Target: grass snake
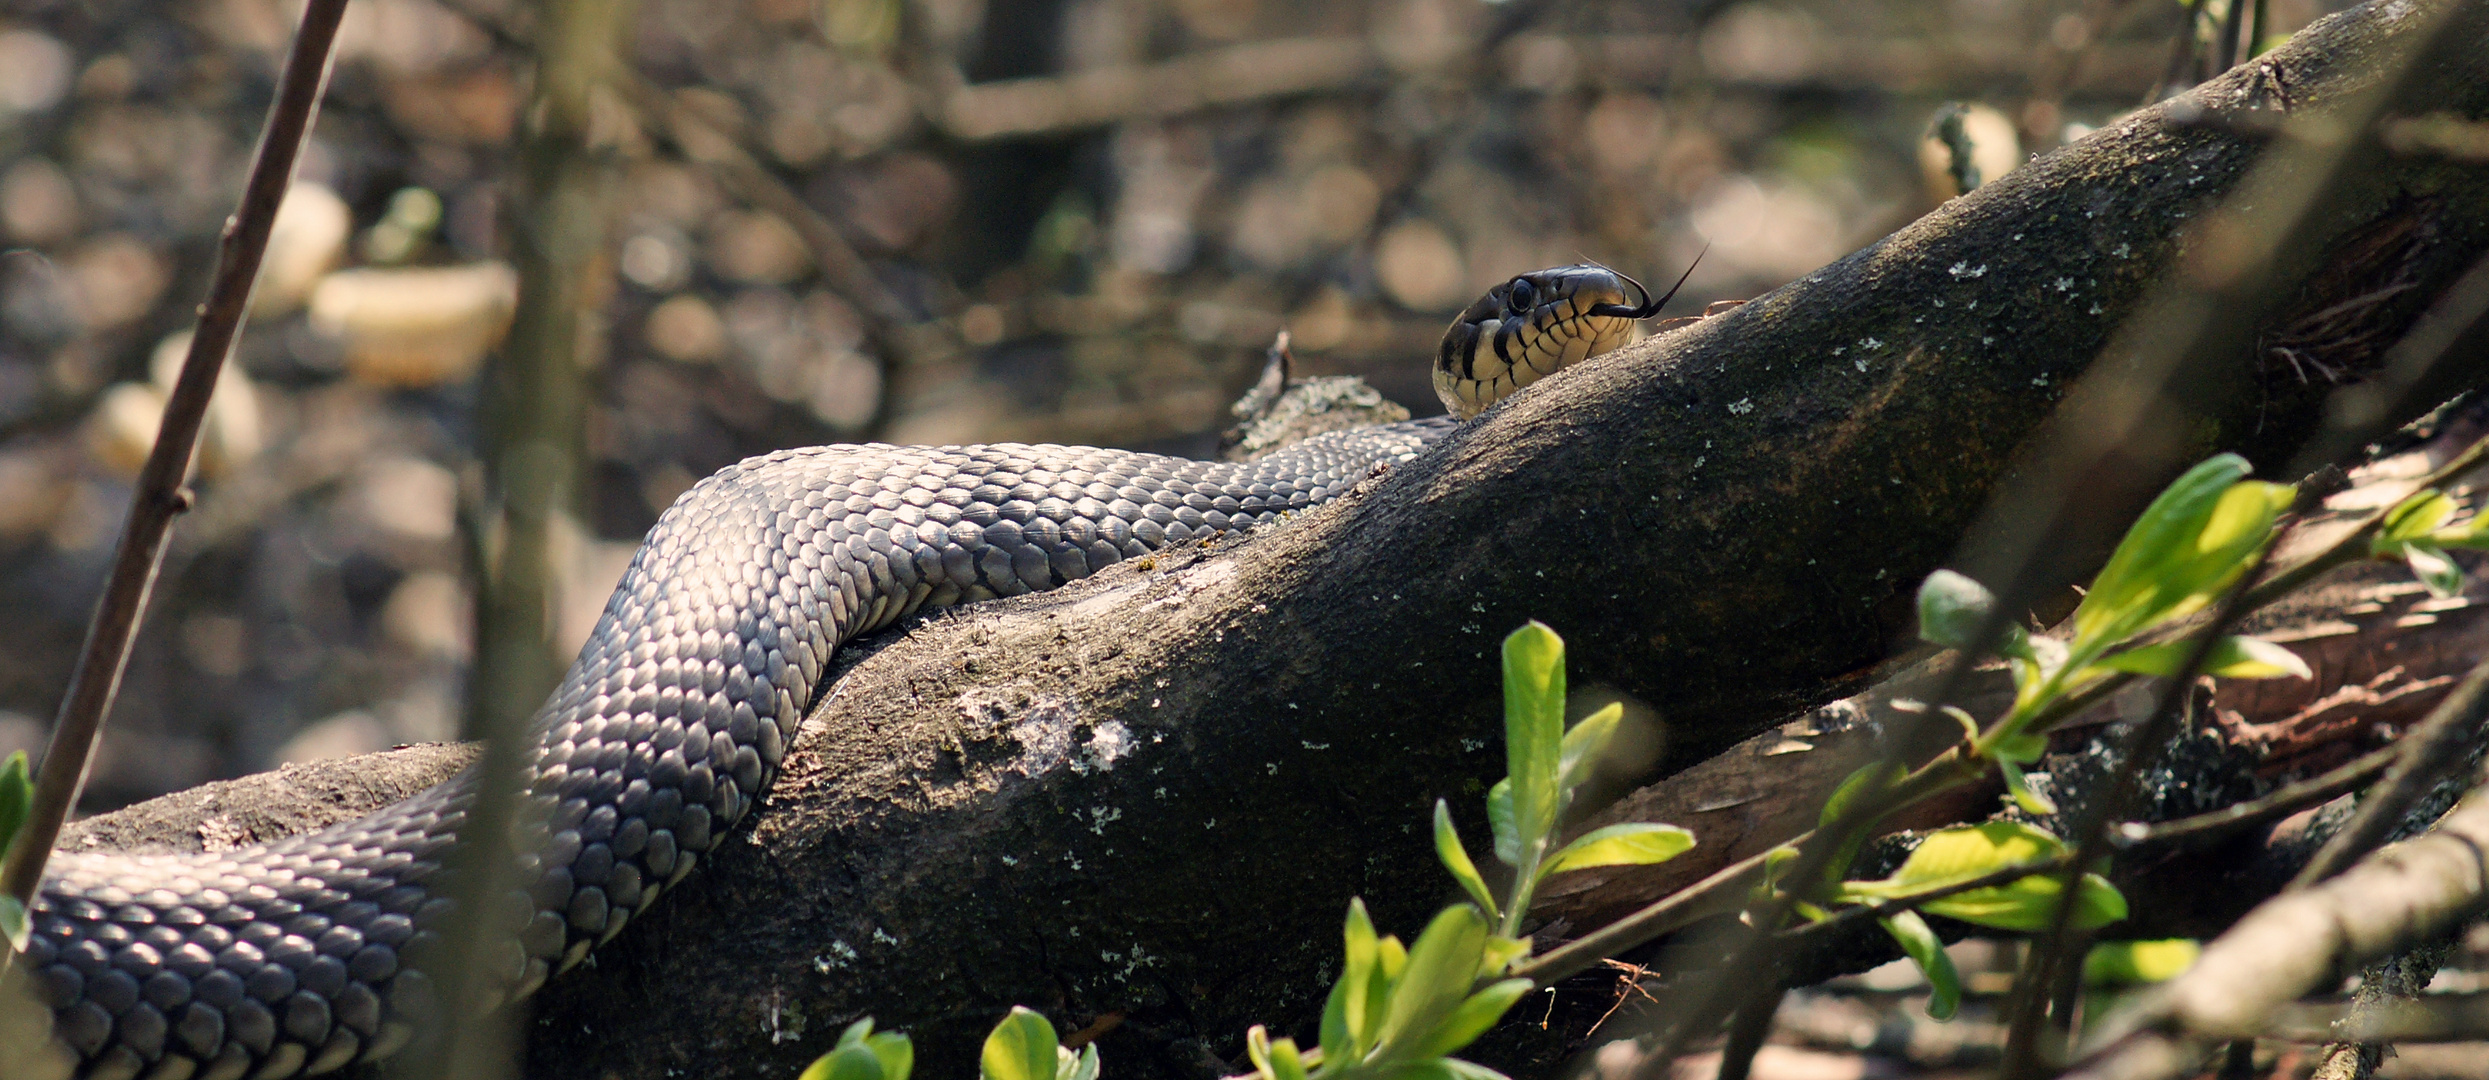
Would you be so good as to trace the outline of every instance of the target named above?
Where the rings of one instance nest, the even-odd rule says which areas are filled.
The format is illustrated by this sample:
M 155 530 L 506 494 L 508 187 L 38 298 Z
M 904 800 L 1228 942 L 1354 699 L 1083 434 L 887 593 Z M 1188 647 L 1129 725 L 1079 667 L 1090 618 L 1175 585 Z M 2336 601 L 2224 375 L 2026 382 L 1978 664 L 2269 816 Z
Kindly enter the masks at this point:
M 1216 463 L 1093 447 L 1011 444 L 934 447 L 839 445 L 780 451 L 738 463 L 695 485 L 662 514 L 625 572 L 573 667 L 534 719 L 517 851 L 524 885 L 495 910 L 497 993 L 478 1010 L 525 995 L 611 937 L 687 874 L 768 788 L 839 644 L 923 609 L 1050 589 L 1168 545 L 1269 524 L 1337 496 L 1380 466 L 1407 460 L 1498 399 L 1570 363 L 1620 346 L 1665 301 L 1604 267 L 1572 266 L 1519 276 L 1498 286 L 1455 320 L 1436 359 L 1435 386 L 1453 415 L 1315 436 L 1249 463 Z M 55 853 L 32 912 L 32 938 L 20 965 L 54 1015 L 45 1072 L 101 1079 L 234 1080 L 316 1074 L 395 1054 L 443 1013 L 421 960 L 456 907 L 439 889 L 441 867 L 475 791 L 465 774 L 363 819 L 268 844 L 209 854 Z

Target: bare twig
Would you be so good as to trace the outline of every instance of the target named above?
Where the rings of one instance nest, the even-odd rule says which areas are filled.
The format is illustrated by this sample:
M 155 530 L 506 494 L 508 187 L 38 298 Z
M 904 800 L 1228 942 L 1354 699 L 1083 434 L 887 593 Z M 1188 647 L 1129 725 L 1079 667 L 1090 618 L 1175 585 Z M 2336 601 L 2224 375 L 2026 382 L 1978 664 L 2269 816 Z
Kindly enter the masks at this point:
M 2290 883 L 2290 892 L 2307 888 L 2336 875 L 2387 840 L 2416 803 L 2472 759 L 2464 746 L 2475 738 L 2484 719 L 2489 719 L 2489 661 L 2475 667 L 2431 714 L 2397 743 L 2395 761 L 2384 780 L 2363 799 L 2356 815 L 2319 850 Z
M 2190 817 L 2150 824 L 2131 822 L 2121 826 L 2114 839 L 2121 847 L 2129 850 L 2167 846 L 2189 847 L 2225 839 L 2238 831 L 2275 820 L 2311 806 L 2320 805 L 2363 786 L 2385 772 L 2397 759 L 2399 745 L 2376 750 L 2322 775 L 2285 786 L 2256 799 Z
M 192 504 L 186 485 L 212 391 L 242 324 L 269 236 L 324 89 L 332 46 L 345 9 L 345 0 L 309 0 L 279 81 L 239 206 L 223 230 L 209 296 L 202 304 L 182 370 L 169 396 L 155 444 L 137 480 L 106 586 L 95 612 L 40 770 L 32 811 L 0 877 L 0 888 L 30 903 L 61 825 L 76 803 L 127 662 L 132 641 L 157 575 L 174 520 Z

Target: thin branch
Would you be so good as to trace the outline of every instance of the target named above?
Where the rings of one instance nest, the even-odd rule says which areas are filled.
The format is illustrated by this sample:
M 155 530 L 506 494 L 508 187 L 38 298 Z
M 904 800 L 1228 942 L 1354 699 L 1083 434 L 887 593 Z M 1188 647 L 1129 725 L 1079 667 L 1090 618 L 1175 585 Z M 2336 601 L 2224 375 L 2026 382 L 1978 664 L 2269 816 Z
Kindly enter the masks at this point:
M 2400 744 L 2373 751 L 2322 775 L 2287 785 L 2259 798 L 2199 815 L 2158 823 L 2129 822 L 2119 827 L 2114 840 L 2124 850 L 2168 847 L 2189 848 L 2224 839 L 2241 830 L 2282 818 L 2311 806 L 2320 805 L 2367 785 L 2396 761 Z
M 239 206 L 223 230 L 209 295 L 201 307 L 183 368 L 169 396 L 155 444 L 138 477 L 105 589 L 96 609 L 41 767 L 32 810 L 0 876 L 0 889 L 30 904 L 61 826 L 77 802 L 106 717 L 113 702 L 175 518 L 190 507 L 193 498 L 186 485 L 212 392 L 244 320 L 263 254 L 303 143 L 316 117 L 345 0 L 309 0 L 279 81 Z

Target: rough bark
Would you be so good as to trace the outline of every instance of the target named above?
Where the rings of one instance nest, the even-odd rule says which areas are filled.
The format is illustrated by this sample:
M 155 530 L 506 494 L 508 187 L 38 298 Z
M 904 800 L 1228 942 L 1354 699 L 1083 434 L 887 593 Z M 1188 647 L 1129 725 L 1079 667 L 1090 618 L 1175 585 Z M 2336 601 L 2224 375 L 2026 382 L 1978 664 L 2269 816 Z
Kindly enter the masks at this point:
M 2261 148 L 2252 126 L 2202 122 L 2204 107 L 2322 108 L 2360 78 L 2398 8 L 2366 7 L 2199 91 L 2193 120 L 2149 111 L 1983 188 L 1878 244 L 1734 311 L 1557 376 L 1333 506 L 1254 539 L 1132 561 L 1061 592 L 934 617 L 848 654 L 754 826 L 729 838 L 697 877 L 537 1000 L 528 1073 L 548 1077 L 789 1077 L 860 1014 L 917 1034 L 921 1076 L 967 1076 L 982 1031 L 1013 1002 L 1048 1010 L 1066 1032 L 1100 1021 L 1117 1076 L 1200 1075 L 1203 1051 L 1232 1055 L 1247 1023 L 1299 1024 L 1324 992 L 1345 899 L 1362 894 L 1385 930 L 1411 934 L 1448 890 L 1424 837 L 1430 803 L 1447 796 L 1475 837 L 1480 793 L 1502 767 L 1495 643 L 1525 618 L 1545 619 L 1568 638 L 1575 683 L 1604 682 L 1652 706 L 1668 725 L 1663 771 L 1701 760 L 1802 709 L 1856 690 L 1903 635 L 1915 583 L 1947 556 L 2025 440 L 2181 251 L 2187 228 L 2239 178 Z M 2275 322 L 2276 329 L 2397 281 L 2335 360 L 2355 374 L 2489 245 L 2489 174 L 2434 159 L 2397 156 L 2364 167 L 2324 219 L 2326 271 Z M 2279 461 L 2319 423 L 2326 391 L 2242 355 L 2184 441 Z M 2472 48 L 2438 62 L 2421 107 L 2489 115 L 2489 56 Z M 2472 3 L 2458 42 L 2489 34 L 2489 13 Z

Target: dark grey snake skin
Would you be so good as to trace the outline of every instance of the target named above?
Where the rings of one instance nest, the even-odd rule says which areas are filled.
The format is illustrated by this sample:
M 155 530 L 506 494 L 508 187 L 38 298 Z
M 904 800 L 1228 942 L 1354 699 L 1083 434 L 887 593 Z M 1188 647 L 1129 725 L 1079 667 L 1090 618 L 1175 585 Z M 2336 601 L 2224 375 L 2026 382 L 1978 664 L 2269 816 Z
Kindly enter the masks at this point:
M 628 568 L 568 677 L 533 721 L 525 824 L 516 839 L 524 884 L 493 917 L 503 931 L 495 1001 L 463 1003 L 476 1011 L 530 992 L 612 935 L 687 874 L 768 787 L 838 645 L 917 610 L 1054 588 L 1167 545 L 1265 525 L 1336 496 L 1380 466 L 1407 460 L 1457 426 L 1439 418 L 1319 435 L 1249 464 L 1210 463 L 1110 449 L 1016 444 L 959 447 L 833 446 L 784 451 L 748 460 L 700 482 L 663 515 Z M 473 793 L 464 776 L 361 820 L 281 842 L 204 856 L 57 852 L 35 905 L 25 965 L 52 1008 L 63 1068 L 104 1080 L 273 1080 L 385 1057 L 403 1047 L 440 1007 L 423 972 L 411 965 L 454 913 L 436 880 Z M 1612 348 L 1658 303 L 1584 305 L 1623 294 L 1624 279 L 1599 267 L 1570 267 L 1517 277 L 1481 304 L 1511 325 L 1498 340 L 1527 349 L 1545 324 Z M 1479 340 L 1479 327 L 1456 321 L 1452 335 Z
M 1270 523 L 1336 496 L 1380 465 L 1407 460 L 1455 425 L 1441 418 L 1318 436 L 1251 464 L 1211 463 L 1099 448 L 1009 444 L 965 447 L 834 446 L 785 451 L 745 461 L 703 481 L 666 512 L 625 574 L 575 666 L 534 723 L 535 757 L 528 774 L 536 824 L 519 841 L 527 889 L 510 897 L 505 993 L 523 996 L 607 938 L 683 876 L 768 786 L 836 646 L 918 609 L 1054 588 L 1118 561 L 1178 543 Z M 81 1076 L 233 1079 L 318 1073 L 399 1050 L 435 1008 L 427 979 L 406 963 L 452 914 L 434 881 L 472 793 L 463 777 L 353 823 L 269 845 L 210 855 L 56 854 L 36 906 L 27 963 L 55 1011 L 54 1034 L 77 1054 Z

